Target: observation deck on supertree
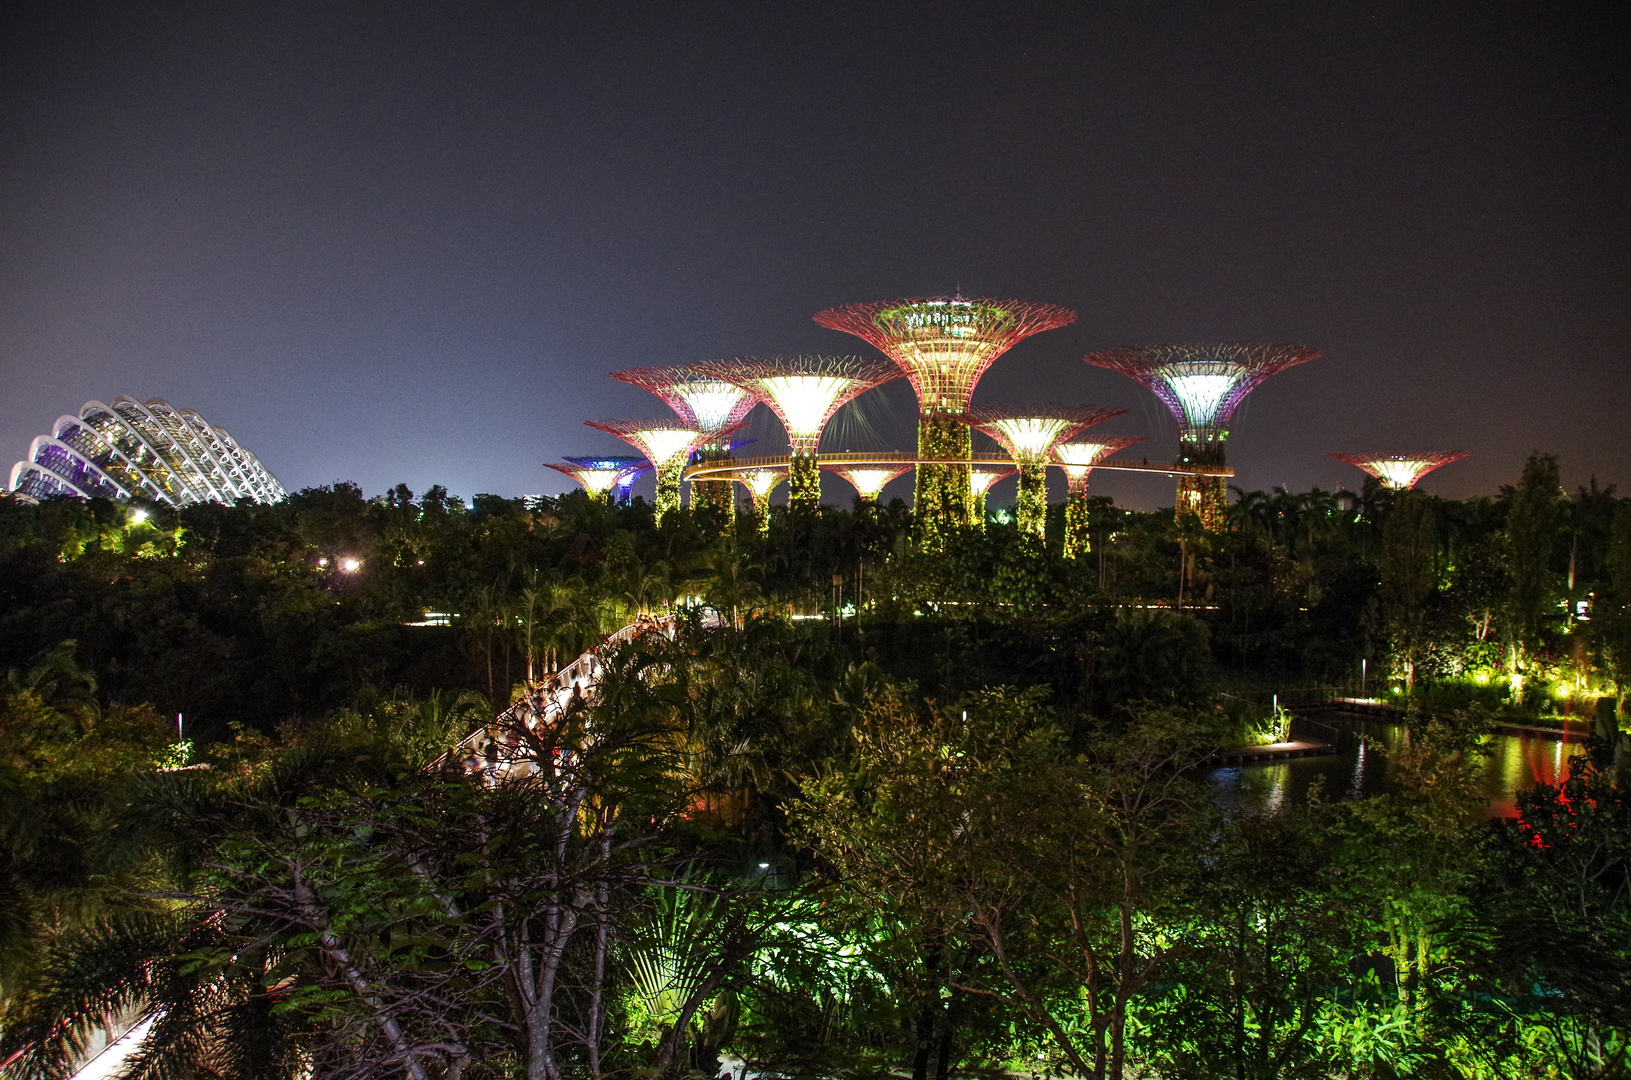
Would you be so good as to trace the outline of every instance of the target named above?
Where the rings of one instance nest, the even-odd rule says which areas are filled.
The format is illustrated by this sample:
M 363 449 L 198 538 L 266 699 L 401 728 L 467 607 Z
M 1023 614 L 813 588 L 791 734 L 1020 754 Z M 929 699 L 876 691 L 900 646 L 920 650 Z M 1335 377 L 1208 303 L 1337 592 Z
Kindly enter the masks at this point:
M 1332 453 L 1327 456 L 1359 468 L 1378 479 L 1386 486 L 1397 491 L 1409 491 L 1427 474 L 1442 466 L 1469 456 L 1471 452 L 1421 452 L 1404 454 L 1346 453 Z
M 900 372 L 888 362 L 851 356 L 799 356 L 745 357 L 715 362 L 709 368 L 765 403 L 781 419 L 790 442 L 789 505 L 796 509 L 816 509 L 820 502 L 820 474 L 816 460 L 822 431 L 839 407 L 866 391 L 900 376 Z
M 569 476 L 581 485 L 590 495 L 602 498 L 614 505 L 626 501 L 634 478 L 649 468 L 649 463 L 640 458 L 620 456 L 606 457 L 579 457 L 567 456 L 562 459 L 569 464 L 543 463 L 548 467 Z
M 871 465 L 825 464 L 820 467 L 843 478 L 855 488 L 860 502 L 864 505 L 875 503 L 884 487 L 892 481 L 913 470 L 913 464 Z
M 1095 465 L 1123 449 L 1142 441 L 1144 436 L 1102 436 L 1094 440 L 1055 444 L 1052 459 L 1065 472 L 1067 479 L 1064 556 L 1069 558 L 1091 550 L 1090 525 L 1087 500 L 1088 481 Z
M 1180 445 L 1179 465 L 1225 466 L 1229 421 L 1245 395 L 1273 374 L 1324 355 L 1319 350 L 1295 345 L 1260 343 L 1198 343 L 1115 349 L 1085 356 L 1085 362 L 1120 372 L 1142 383 L 1164 403 L 1178 424 Z M 1224 527 L 1227 484 L 1222 476 L 1198 473 L 1179 476 L 1175 513 L 1197 513 L 1202 527 L 1210 531 Z
M 612 371 L 611 377 L 643 388 L 663 400 L 683 421 L 706 433 L 716 433 L 719 437 L 702 441 L 695 449 L 699 461 L 728 461 L 731 457 L 731 447 L 726 436 L 737 429 L 758 400 L 749 390 L 722 377 L 711 364 L 661 365 Z M 730 512 L 734 510 L 731 482 L 718 480 L 698 480 L 693 485 L 693 502 Z
M 705 440 L 720 436 L 720 432 L 706 432 L 675 419 L 660 418 L 656 419 L 616 419 L 584 422 L 589 426 L 616 436 L 642 451 L 655 470 L 657 484 L 655 508 L 659 521 L 666 512 L 680 510 L 680 478 L 692 451 Z
M 1020 532 L 1039 537 L 1044 534 L 1047 512 L 1045 474 L 1049 453 L 1059 440 L 1072 437 L 1087 427 L 1126 413 L 1127 409 L 1118 407 L 1049 405 L 1038 407 L 982 406 L 969 408 L 964 417 L 971 426 L 998 441 L 1018 465 L 1019 487 L 1016 502 L 1016 521 Z
M 970 512 L 973 520 L 983 524 L 985 517 L 987 496 L 991 488 L 998 482 L 1015 474 L 1017 470 L 1010 466 L 983 464 L 971 464 L 969 470 Z
M 1060 306 L 1024 301 L 954 296 L 900 299 L 848 305 L 822 311 L 812 317 L 821 326 L 854 334 L 883 352 L 902 369 L 912 384 L 920 405 L 915 506 L 924 539 L 932 542 L 944 526 L 968 523 L 973 500 L 968 480 L 968 462 L 972 455 L 971 433 L 960 417 L 968 410 L 975 385 L 994 360 L 1025 337 L 1074 322 L 1076 313 Z

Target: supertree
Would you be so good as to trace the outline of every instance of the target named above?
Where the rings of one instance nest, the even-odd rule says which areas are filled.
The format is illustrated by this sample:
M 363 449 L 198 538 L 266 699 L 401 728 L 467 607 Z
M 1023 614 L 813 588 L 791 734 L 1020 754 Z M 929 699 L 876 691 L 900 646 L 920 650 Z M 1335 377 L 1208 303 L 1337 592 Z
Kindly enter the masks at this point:
M 619 370 L 611 373 L 611 377 L 646 389 L 669 405 L 683 421 L 712 436 L 694 448 L 699 459 L 707 461 L 728 460 L 732 455 L 727 433 L 735 431 L 758 400 L 749 390 L 722 378 L 706 364 L 664 365 Z M 730 480 L 693 480 L 693 504 L 717 508 L 729 514 L 735 509 Z
M 639 449 L 654 466 L 657 484 L 655 508 L 659 521 L 666 512 L 680 509 L 680 478 L 691 452 L 705 439 L 718 433 L 702 431 L 679 420 L 661 418 L 657 419 L 616 419 L 584 422 L 589 426 L 616 436 Z
M 1196 469 L 1179 475 L 1175 511 L 1180 516 L 1196 513 L 1204 530 L 1217 530 L 1225 525 L 1226 479 L 1219 470 L 1226 465 L 1227 426 L 1236 408 L 1250 391 L 1273 374 L 1324 355 L 1318 350 L 1296 345 L 1249 343 L 1199 343 L 1116 349 L 1085 356 L 1086 362 L 1120 372 L 1142 383 L 1162 401 L 1173 415 L 1179 430 L 1179 463 Z
M 901 299 L 850 305 L 822 311 L 813 317 L 817 324 L 856 335 L 886 354 L 905 372 L 917 395 L 920 408 L 915 508 L 922 539 L 932 547 L 947 526 L 968 523 L 974 501 L 968 479 L 972 444 L 970 431 L 960 418 L 969 406 L 976 382 L 995 359 L 1016 343 L 1033 334 L 1073 323 L 1077 314 L 1059 306 L 1025 301 L 953 297 Z
M 820 482 L 817 453 L 822 431 L 837 409 L 861 393 L 899 376 L 900 372 L 887 362 L 850 356 L 797 356 L 744 357 L 714 362 L 709 369 L 759 398 L 779 416 L 786 430 L 790 445 L 789 507 L 810 511 L 820 506 Z
M 736 482 L 740 482 L 749 491 L 756 528 L 761 535 L 767 534 L 769 525 L 769 499 L 772 492 L 788 476 L 788 468 L 778 466 L 752 469 L 736 475 Z
M 1327 456 L 1359 468 L 1382 481 L 1386 486 L 1398 491 L 1409 491 L 1428 473 L 1442 466 L 1469 456 L 1470 452 L 1423 452 L 1406 454 L 1332 453 Z
M 861 465 L 823 464 L 821 467 L 842 477 L 853 486 L 863 507 L 875 504 L 883 488 L 890 482 L 912 470 L 912 463 L 893 465 Z
M 976 464 L 969 466 L 969 498 L 968 503 L 973 522 L 983 523 L 985 518 L 987 496 L 991 488 L 999 481 L 1015 474 L 1016 470 L 1010 467 Z
M 604 457 L 568 457 L 563 458 L 568 464 L 545 463 L 546 466 L 569 476 L 581 485 L 590 495 L 601 498 L 614 505 L 627 500 L 630 487 L 635 477 L 650 467 L 649 463 L 639 458 L 622 456 Z
M 1088 480 L 1094 466 L 1128 446 L 1143 441 L 1144 436 L 1102 436 L 1096 440 L 1055 444 L 1052 459 L 1065 471 L 1068 486 L 1065 516 L 1065 538 L 1063 553 L 1067 559 L 1091 550 L 1090 526 L 1087 500 Z
M 1008 452 L 1018 466 L 1019 482 L 1016 504 L 1016 522 L 1021 533 L 1039 537 L 1044 534 L 1047 512 L 1045 475 L 1049 453 L 1059 440 L 1072 437 L 1085 428 L 1128 412 L 1125 408 L 1097 406 L 1051 406 L 1036 407 L 976 406 L 965 412 L 965 419 L 972 427 L 996 439 Z

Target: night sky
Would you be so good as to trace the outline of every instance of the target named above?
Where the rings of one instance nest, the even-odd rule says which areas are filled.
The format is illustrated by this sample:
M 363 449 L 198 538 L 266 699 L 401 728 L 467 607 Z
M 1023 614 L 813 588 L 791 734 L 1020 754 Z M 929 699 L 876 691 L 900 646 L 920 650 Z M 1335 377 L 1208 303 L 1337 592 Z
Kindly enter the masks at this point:
M 1535 448 L 1559 453 L 1571 488 L 1593 475 L 1631 490 L 1631 228 L 1625 5 L 1204 3 L 958 4 L 77 4 L 8 5 L 0 50 L 0 470 L 87 398 L 163 396 L 227 428 L 291 489 L 348 479 L 374 494 L 395 483 L 514 495 L 569 487 L 539 462 L 626 448 L 582 420 L 667 412 L 654 397 L 603 376 L 618 367 L 778 352 L 867 352 L 858 340 L 815 326 L 810 314 L 837 303 L 952 292 L 1057 302 L 1080 312 L 1076 325 L 1029 339 L 997 362 L 976 392 L 977 403 L 1084 402 L 1131 407 L 1103 430 L 1150 434 L 1140 453 L 1170 458 L 1176 433 L 1145 390 L 1079 359 L 1096 348 L 1172 341 L 1267 340 L 1316 345 L 1328 356 L 1270 379 L 1236 420 L 1230 453 L 1243 487 L 1357 487 L 1362 476 L 1326 451 L 1460 449 L 1476 454 L 1423 483 L 1447 497 L 1493 493 Z M 915 407 L 899 381 L 830 428 L 826 448 L 912 448 Z M 1094 488 L 1135 506 L 1171 505 L 1169 480 L 1097 473 Z M 759 449 L 781 440 L 760 415 Z

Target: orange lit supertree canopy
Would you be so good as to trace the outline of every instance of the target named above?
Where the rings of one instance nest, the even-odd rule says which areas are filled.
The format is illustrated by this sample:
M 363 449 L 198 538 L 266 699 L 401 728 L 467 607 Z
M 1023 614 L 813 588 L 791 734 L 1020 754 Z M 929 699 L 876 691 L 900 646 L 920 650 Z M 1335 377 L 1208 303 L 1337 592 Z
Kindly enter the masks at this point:
M 1445 452 L 1441 451 L 1399 454 L 1353 453 L 1332 453 L 1327 456 L 1359 468 L 1382 481 L 1387 487 L 1400 491 L 1410 491 L 1422 477 L 1442 466 L 1469 456 L 1471 452 Z
M 634 478 L 651 466 L 642 458 L 626 457 L 567 457 L 562 459 L 568 464 L 543 463 L 547 467 L 567 475 L 580 484 L 589 495 L 602 498 L 614 504 L 627 497 L 628 489 Z
M 1068 486 L 1065 516 L 1065 539 L 1063 553 L 1068 559 L 1091 549 L 1090 526 L 1087 500 L 1088 480 L 1094 466 L 1129 446 L 1144 440 L 1143 436 L 1101 436 L 1093 439 L 1056 444 L 1053 449 L 1053 460 L 1066 474 Z
M 725 435 L 736 430 L 758 400 L 749 390 L 722 378 L 706 364 L 687 365 L 661 365 L 619 370 L 611 373 L 611 377 L 646 389 L 665 402 L 683 420 L 703 432 L 717 433 L 719 438 L 703 440 L 695 449 L 702 460 L 729 460 L 731 448 Z M 727 480 L 698 480 L 693 483 L 693 501 L 729 512 L 734 506 L 731 483 Z
M 1087 427 L 1128 412 L 1126 408 L 1101 406 L 1070 406 L 1051 405 L 1033 407 L 973 406 L 963 415 L 970 426 L 994 438 L 1007 450 L 1018 466 L 1020 480 L 1016 508 L 1016 521 L 1021 532 L 1036 536 L 1044 534 L 1046 518 L 1046 465 L 1050 451 L 1059 440 L 1069 438 Z
M 901 299 L 848 305 L 823 311 L 813 316 L 817 324 L 856 335 L 879 349 L 899 366 L 911 382 L 919 400 L 918 458 L 922 461 L 951 463 L 944 466 L 919 464 L 917 476 L 916 513 L 926 540 L 933 541 L 943 526 L 968 523 L 972 499 L 967 463 L 973 451 L 969 430 L 959 418 L 968 409 L 976 383 L 995 359 L 1025 337 L 1074 322 L 1076 313 L 1060 306 L 1033 302 L 957 296 Z
M 1197 466 L 1224 466 L 1229 420 L 1249 392 L 1273 374 L 1324 355 L 1319 350 L 1295 345 L 1263 343 L 1197 343 L 1115 349 L 1085 356 L 1086 362 L 1120 372 L 1142 383 L 1164 403 L 1178 424 L 1180 444 L 1179 463 Z M 1179 477 L 1176 513 L 1196 512 L 1206 530 L 1222 528 L 1225 518 L 1226 490 L 1223 476 L 1184 474 Z
M 790 445 L 789 500 L 792 507 L 810 509 L 820 506 L 820 484 L 817 453 L 822 432 L 836 410 L 860 394 L 901 375 L 891 363 L 851 356 L 790 356 L 745 357 L 714 362 L 709 368 L 763 401 L 782 420 Z
M 655 507 L 659 520 L 666 512 L 680 509 L 680 476 L 693 449 L 708 439 L 721 437 L 722 433 L 702 430 L 677 419 L 659 418 L 655 419 L 615 419 L 584 422 L 589 426 L 616 436 L 637 448 L 649 459 L 655 469 L 657 484 Z

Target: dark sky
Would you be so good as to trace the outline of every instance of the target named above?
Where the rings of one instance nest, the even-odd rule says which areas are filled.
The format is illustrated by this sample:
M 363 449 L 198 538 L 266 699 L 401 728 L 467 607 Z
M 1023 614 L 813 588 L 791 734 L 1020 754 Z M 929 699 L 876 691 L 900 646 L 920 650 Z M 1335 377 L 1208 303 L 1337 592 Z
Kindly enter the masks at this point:
M 0 72 L 0 456 L 8 466 L 59 415 L 92 398 L 163 396 L 227 428 L 291 488 L 350 478 L 373 494 L 396 482 L 518 495 L 568 486 L 538 462 L 624 448 L 582 420 L 665 411 L 642 391 L 603 378 L 613 368 L 751 353 L 865 350 L 808 318 L 833 303 L 952 292 L 1053 301 L 1080 311 L 1078 324 L 1030 339 L 997 362 L 975 395 L 978 403 L 1089 402 L 1131 406 L 1108 430 L 1148 433 L 1150 457 L 1171 455 L 1174 429 L 1136 383 L 1080 363 L 1083 352 L 1117 345 L 1196 340 L 1276 340 L 1321 346 L 1328 357 L 1274 378 L 1250 398 L 1230 445 L 1243 486 L 1357 486 L 1358 472 L 1322 456 L 1332 450 L 1466 449 L 1476 453 L 1424 485 L 1450 497 L 1495 491 L 1535 448 L 1559 452 L 1571 487 L 1593 474 L 1631 489 L 1629 150 L 1624 6 L 1541 3 L 735 4 L 77 3 L 9 4 Z M 910 448 L 914 408 L 899 382 L 826 443 Z M 1169 481 L 1103 473 L 1094 486 L 1135 505 L 1171 504 Z

